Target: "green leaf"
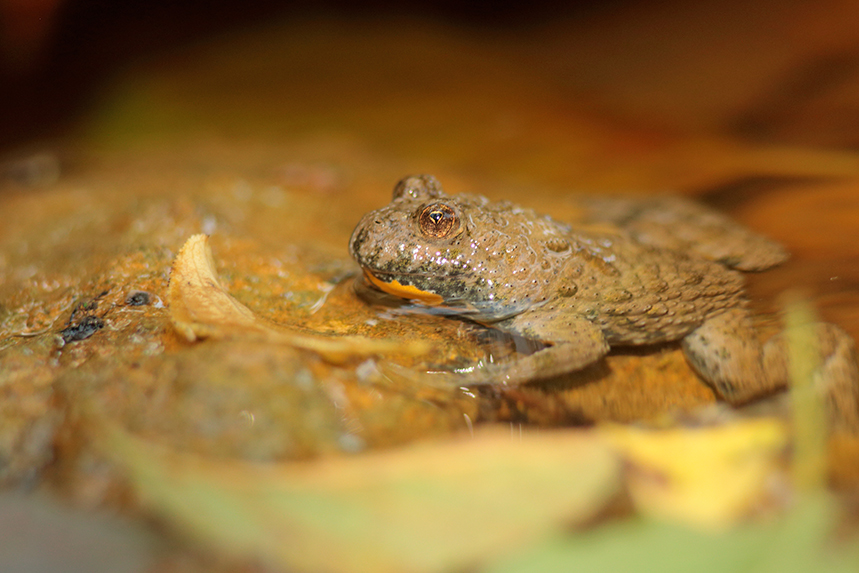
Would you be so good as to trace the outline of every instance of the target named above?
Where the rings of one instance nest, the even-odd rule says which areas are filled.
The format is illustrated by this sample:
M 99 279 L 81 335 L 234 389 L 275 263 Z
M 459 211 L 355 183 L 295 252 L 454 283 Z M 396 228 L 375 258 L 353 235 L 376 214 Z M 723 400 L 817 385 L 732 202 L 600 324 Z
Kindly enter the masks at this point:
M 268 466 L 200 459 L 163 450 L 114 429 L 106 432 L 109 455 L 125 469 L 138 494 L 154 512 L 194 538 L 228 554 L 256 558 L 290 570 L 343 572 L 432 571 L 459 569 L 481 562 L 510 548 L 523 547 L 571 523 L 581 523 L 593 517 L 620 490 L 620 462 L 593 432 L 542 433 L 511 436 L 510 432 L 481 433 L 470 439 L 412 445 L 405 449 Z
M 613 524 L 591 531 L 565 536 L 558 536 L 511 559 L 500 560 L 484 570 L 488 573 L 511 573 L 538 571 L 543 573 L 577 571 L 621 571 L 627 573 L 684 573 L 688 572 L 703 573 L 804 573 L 810 571 L 824 571 L 828 573 L 853 572 L 859 570 L 859 544 L 855 538 L 850 543 L 829 541 L 838 515 L 837 508 L 833 499 L 821 493 L 803 500 L 782 518 L 762 524 L 747 524 L 718 534 L 667 523 L 641 519 Z

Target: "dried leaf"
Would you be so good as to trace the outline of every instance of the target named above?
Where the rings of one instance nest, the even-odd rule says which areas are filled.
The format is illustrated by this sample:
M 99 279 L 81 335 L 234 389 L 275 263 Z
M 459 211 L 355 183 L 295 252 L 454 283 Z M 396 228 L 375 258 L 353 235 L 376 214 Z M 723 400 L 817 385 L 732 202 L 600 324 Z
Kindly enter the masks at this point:
M 418 340 L 407 341 L 376 340 L 353 336 L 328 337 L 306 333 L 264 320 L 230 295 L 219 282 L 207 236 L 201 233 L 188 238 L 173 263 L 168 294 L 171 320 L 177 331 L 190 342 L 204 338 L 219 338 L 250 337 L 313 351 L 332 362 L 341 362 L 351 357 L 394 352 L 415 355 L 425 353 L 428 349 L 427 342 Z
M 620 462 L 593 432 L 544 433 L 513 437 L 507 432 L 482 433 L 471 439 L 416 445 L 403 449 L 301 463 L 265 466 L 204 460 L 159 449 L 114 429 L 100 434 L 111 436 L 107 444 L 110 455 L 126 469 L 135 490 L 153 510 L 197 539 L 229 554 L 259 558 L 289 570 L 339 572 L 343 573 L 459 570 L 514 547 L 521 547 L 562 526 L 589 520 L 619 491 Z

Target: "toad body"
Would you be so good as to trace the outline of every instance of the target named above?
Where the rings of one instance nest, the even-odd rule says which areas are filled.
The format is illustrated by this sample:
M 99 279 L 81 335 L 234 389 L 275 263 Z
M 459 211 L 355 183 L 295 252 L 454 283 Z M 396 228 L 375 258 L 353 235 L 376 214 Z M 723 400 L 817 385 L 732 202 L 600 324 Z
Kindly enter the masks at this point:
M 642 201 L 593 199 L 594 221 L 611 224 L 572 226 L 507 202 L 494 202 L 477 195 L 447 195 L 432 175 L 406 177 L 396 185 L 391 203 L 362 217 L 351 237 L 350 252 L 363 269 L 366 280 L 377 289 L 543 343 L 544 348 L 499 367 L 487 382 L 513 384 L 548 378 L 583 368 L 604 356 L 611 347 L 681 341 L 685 356 L 699 375 L 730 403 L 743 403 L 787 384 L 787 362 L 782 338 L 761 346 L 745 308 L 742 274 L 733 269 L 760 270 L 785 260 L 786 252 L 778 245 L 701 206 L 678 198 Z M 834 366 L 844 408 L 857 410 L 856 369 L 851 338 L 832 325 L 818 325 L 825 352 L 842 354 L 845 364 Z

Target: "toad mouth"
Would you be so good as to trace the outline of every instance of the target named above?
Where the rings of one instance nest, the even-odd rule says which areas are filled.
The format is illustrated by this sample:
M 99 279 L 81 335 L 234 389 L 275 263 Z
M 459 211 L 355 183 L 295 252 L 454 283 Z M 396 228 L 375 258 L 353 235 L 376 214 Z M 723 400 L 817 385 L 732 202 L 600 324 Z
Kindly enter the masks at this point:
M 442 296 L 428 291 L 423 291 L 412 285 L 405 285 L 394 279 L 388 282 L 383 281 L 375 276 L 368 270 L 364 267 L 363 271 L 364 275 L 369 282 L 382 291 L 398 297 L 419 302 L 426 305 L 433 306 L 437 306 L 443 304 L 444 300 Z

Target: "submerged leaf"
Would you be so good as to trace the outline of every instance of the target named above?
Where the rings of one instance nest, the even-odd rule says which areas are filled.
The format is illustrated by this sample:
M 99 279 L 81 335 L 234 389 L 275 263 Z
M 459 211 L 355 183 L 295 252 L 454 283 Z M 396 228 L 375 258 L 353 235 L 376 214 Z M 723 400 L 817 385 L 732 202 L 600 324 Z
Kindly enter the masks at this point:
M 218 281 L 207 235 L 199 234 L 190 237 L 183 246 L 173 263 L 168 294 L 171 320 L 177 331 L 189 341 L 205 338 L 255 338 L 313 351 L 332 362 L 341 362 L 351 357 L 393 352 L 416 355 L 428 351 L 428 345 L 423 341 L 400 341 L 376 340 L 354 336 L 329 337 L 310 334 L 269 322 L 259 317 L 229 294 Z
M 257 557 L 290 570 L 343 572 L 428 571 L 457 570 L 540 538 L 562 525 L 584 522 L 595 515 L 619 490 L 621 464 L 595 433 L 573 432 L 512 436 L 507 432 L 482 433 L 471 439 L 416 445 L 403 449 L 301 463 L 265 466 L 204 460 L 166 451 L 112 429 L 107 446 L 112 458 L 125 468 L 136 491 L 153 510 L 195 538 L 234 555 Z

